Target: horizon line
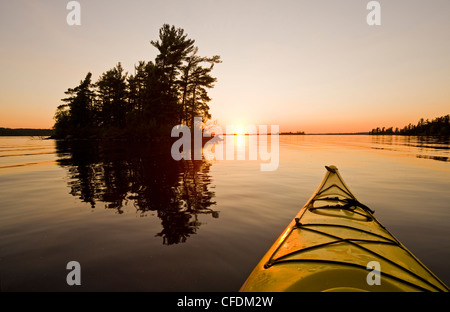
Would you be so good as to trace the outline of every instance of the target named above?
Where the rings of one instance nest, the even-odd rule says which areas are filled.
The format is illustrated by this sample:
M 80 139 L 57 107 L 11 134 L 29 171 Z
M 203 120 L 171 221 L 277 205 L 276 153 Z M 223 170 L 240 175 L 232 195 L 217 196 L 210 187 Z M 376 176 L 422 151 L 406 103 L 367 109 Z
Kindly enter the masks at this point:
M 371 131 L 366 131 L 346 132 L 329 132 L 317 133 L 319 132 L 312 133 L 308 133 L 303 131 L 289 132 L 283 131 L 282 133 L 281 131 L 277 133 L 272 133 L 275 135 L 275 134 L 282 135 L 362 135 L 371 133 L 369 132 Z M 14 128 L 4 127 L 0 127 L 0 129 L 17 130 L 32 130 L 41 131 L 39 130 L 51 131 L 54 129 L 50 128 L 28 128 L 24 127 Z M 223 135 L 259 135 L 259 133 L 223 133 Z M 273 134 L 269 132 L 265 134 L 267 135 L 271 135 Z

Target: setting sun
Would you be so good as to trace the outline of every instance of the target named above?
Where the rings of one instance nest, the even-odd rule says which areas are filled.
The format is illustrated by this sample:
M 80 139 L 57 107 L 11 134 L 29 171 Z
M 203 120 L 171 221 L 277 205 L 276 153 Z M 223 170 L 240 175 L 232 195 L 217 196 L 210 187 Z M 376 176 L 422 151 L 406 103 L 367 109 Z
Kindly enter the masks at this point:
M 242 135 L 246 133 L 245 128 L 245 127 L 241 125 L 237 125 L 235 128 L 234 134 L 235 133 L 237 135 Z

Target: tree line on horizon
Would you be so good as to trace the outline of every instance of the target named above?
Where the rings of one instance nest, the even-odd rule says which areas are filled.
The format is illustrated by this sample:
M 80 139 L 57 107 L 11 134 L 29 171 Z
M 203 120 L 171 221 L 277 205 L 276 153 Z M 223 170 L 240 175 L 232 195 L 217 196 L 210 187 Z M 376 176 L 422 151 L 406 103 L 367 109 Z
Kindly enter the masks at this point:
M 212 100 L 208 95 L 208 89 L 213 88 L 217 79 L 211 75 L 214 65 L 221 62 L 220 56 L 204 57 L 198 55 L 198 47 L 194 46 L 195 40 L 189 39 L 183 29 L 165 24 L 159 29 L 159 40 L 150 42 L 159 52 L 154 61 L 139 61 L 135 66 L 133 75 L 125 72 L 120 62 L 113 68 L 103 73 L 96 82 L 92 82 L 92 72 L 88 73 L 78 86 L 65 91 L 66 97 L 61 100 L 65 103 L 58 106 L 55 114 L 54 137 L 59 138 L 131 137 L 148 138 L 169 133 L 171 128 L 177 124 L 184 124 L 192 126 L 194 116 L 201 116 L 205 121 L 211 118 L 208 103 Z
M 30 136 L 47 137 L 53 135 L 53 130 L 49 129 L 43 129 L 23 128 L 14 128 L 16 129 L 0 127 L 0 136 Z
M 416 125 L 410 123 L 401 129 L 397 128 L 393 129 L 393 127 L 386 128 L 386 127 L 372 129 L 368 134 L 375 135 L 405 135 L 428 136 L 450 136 L 450 115 L 446 115 L 444 116 L 438 117 L 431 120 L 424 120 L 422 117 Z

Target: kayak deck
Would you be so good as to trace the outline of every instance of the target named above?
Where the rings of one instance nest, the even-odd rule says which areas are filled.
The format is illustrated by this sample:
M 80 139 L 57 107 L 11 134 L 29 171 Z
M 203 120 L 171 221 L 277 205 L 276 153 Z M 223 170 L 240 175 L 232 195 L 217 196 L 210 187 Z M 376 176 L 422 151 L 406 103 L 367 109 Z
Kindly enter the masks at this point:
M 386 291 L 448 291 L 448 287 L 442 282 L 376 220 L 371 209 L 359 202 L 346 185 L 335 166 L 328 166 L 326 175 L 316 191 L 257 265 L 240 290 L 257 292 L 266 291 Z M 379 266 L 371 267 L 374 263 Z

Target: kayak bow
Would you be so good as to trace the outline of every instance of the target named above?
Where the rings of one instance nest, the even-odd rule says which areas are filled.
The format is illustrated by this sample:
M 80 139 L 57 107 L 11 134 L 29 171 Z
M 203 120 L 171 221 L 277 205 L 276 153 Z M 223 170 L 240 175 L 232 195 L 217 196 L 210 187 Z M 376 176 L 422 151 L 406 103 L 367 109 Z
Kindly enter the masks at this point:
M 441 281 L 383 226 L 373 215 L 374 211 L 359 202 L 346 185 L 335 166 L 327 166 L 327 173 L 316 191 L 256 266 L 240 290 L 254 292 L 271 291 L 275 292 L 288 291 L 423 291 L 449 291 L 448 287 Z

